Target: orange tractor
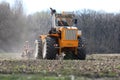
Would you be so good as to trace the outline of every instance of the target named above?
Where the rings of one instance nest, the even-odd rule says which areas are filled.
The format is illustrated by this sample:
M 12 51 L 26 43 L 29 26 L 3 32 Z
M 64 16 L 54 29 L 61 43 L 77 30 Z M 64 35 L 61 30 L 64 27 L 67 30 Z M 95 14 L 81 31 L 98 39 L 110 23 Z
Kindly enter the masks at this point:
M 61 13 L 56 13 L 56 10 L 55 10 L 51 8 L 50 7 L 51 11 L 52 21 L 52 25 L 51 29 L 47 35 L 41 35 L 39 36 L 39 40 L 34 41 L 36 42 L 35 58 L 36 57 L 38 59 L 48 59 L 53 60 L 57 58 L 59 58 L 59 56 L 62 56 L 63 59 L 72 59 L 85 60 L 86 56 L 85 43 L 84 45 L 82 38 L 81 39 L 82 34 L 80 29 L 79 31 L 77 27 L 75 27 L 77 23 L 77 19 L 75 19 L 75 15 L 72 13 L 65 12 Z

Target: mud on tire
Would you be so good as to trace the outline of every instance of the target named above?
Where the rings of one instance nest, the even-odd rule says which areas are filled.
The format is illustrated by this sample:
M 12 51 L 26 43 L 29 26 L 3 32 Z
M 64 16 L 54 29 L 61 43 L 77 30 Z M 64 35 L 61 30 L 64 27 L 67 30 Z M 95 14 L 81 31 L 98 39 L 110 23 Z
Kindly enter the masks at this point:
M 36 52 L 35 52 L 37 60 L 38 59 L 42 59 L 42 40 L 40 38 L 38 41 L 37 39 L 36 46 Z

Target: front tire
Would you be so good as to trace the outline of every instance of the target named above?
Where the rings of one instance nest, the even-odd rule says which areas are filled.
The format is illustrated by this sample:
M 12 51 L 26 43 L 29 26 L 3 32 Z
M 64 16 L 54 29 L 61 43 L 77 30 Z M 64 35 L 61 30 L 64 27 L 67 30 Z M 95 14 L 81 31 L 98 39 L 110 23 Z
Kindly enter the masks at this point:
M 77 53 L 79 61 L 80 60 L 85 60 L 86 58 L 86 51 L 85 44 L 82 39 L 83 38 L 78 38 L 79 42 L 78 43 L 78 47 L 77 51 L 79 53 Z
M 57 44 L 57 40 L 53 37 L 47 37 L 46 40 L 46 59 L 48 59 L 52 60 L 56 59 L 56 55 L 58 52 L 57 48 L 55 48 L 55 45 L 59 45 Z

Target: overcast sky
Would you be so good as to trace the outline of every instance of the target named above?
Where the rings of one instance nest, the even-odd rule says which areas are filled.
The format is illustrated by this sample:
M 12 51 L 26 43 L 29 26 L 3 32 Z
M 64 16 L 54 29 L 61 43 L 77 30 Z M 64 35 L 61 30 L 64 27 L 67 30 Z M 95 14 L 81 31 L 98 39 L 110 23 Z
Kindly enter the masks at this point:
M 25 12 L 28 14 L 33 13 L 37 11 L 41 11 L 45 10 L 43 11 L 49 10 L 49 7 L 55 8 L 57 11 L 73 11 L 83 9 L 90 9 L 98 11 L 102 10 L 106 12 L 120 12 L 120 0 L 22 0 Z M 8 2 L 12 5 L 13 4 L 15 0 L 0 0 L 0 1 L 4 1 Z

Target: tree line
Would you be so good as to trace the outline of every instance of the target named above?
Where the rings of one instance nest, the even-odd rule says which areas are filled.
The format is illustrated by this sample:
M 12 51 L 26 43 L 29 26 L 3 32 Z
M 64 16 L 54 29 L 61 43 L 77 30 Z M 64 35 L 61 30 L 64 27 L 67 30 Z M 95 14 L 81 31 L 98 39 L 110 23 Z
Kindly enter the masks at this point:
M 78 17 L 80 28 L 82 29 L 84 37 L 85 37 L 87 44 L 87 50 L 90 52 L 96 52 L 101 53 L 110 52 L 108 53 L 116 52 L 120 52 L 120 13 L 112 13 L 98 12 L 90 10 L 85 10 L 81 11 L 78 11 Z
M 30 41 L 31 44 L 34 44 L 34 40 L 38 38 L 40 34 L 47 34 L 49 30 L 51 27 L 51 19 L 49 10 L 48 12 L 41 11 L 43 12 L 37 12 L 33 14 L 27 15 L 26 14 L 24 11 L 24 9 L 21 1 L 17 0 L 16 0 L 15 4 L 11 7 L 10 7 L 9 3 L 4 2 L 0 3 L 0 52 L 5 52 L 20 51 L 22 48 L 26 40 Z M 109 13 L 97 11 L 89 10 L 84 10 L 75 11 L 76 17 L 78 20 L 78 22 L 77 27 L 82 30 L 83 36 L 83 37 L 86 41 L 86 43 L 87 51 L 90 53 L 96 52 L 97 53 L 114 53 L 112 52 L 119 53 L 120 51 L 120 13 Z

